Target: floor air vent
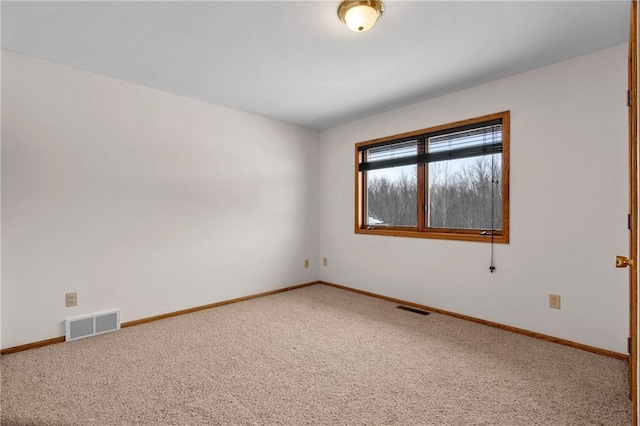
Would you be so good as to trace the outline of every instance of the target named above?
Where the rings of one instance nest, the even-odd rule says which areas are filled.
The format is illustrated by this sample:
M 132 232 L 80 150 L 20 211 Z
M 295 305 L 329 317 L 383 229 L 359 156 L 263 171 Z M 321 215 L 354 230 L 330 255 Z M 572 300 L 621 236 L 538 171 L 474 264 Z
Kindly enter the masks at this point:
M 428 315 L 431 313 L 426 311 L 425 311 L 409 307 L 405 306 L 397 306 L 397 309 L 399 309 L 415 313 L 423 315 Z
M 65 333 L 66 341 L 69 341 L 104 333 L 120 329 L 120 310 L 114 310 L 80 317 L 70 318 L 65 320 Z

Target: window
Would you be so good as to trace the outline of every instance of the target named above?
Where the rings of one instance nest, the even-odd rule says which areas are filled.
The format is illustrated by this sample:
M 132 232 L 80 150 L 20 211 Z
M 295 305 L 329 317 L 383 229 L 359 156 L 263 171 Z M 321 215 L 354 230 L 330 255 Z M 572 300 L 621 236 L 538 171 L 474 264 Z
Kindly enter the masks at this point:
M 356 144 L 356 233 L 398 236 L 509 243 L 509 111 L 481 117 Z

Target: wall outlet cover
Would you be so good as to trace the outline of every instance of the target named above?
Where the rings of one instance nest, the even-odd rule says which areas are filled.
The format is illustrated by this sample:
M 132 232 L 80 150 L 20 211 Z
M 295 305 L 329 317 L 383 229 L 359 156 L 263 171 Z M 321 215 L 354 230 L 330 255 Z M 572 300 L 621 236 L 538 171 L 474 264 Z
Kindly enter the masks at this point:
M 77 293 L 73 292 L 74 293 L 66 293 L 65 295 L 65 299 L 66 307 L 70 307 L 77 306 Z
M 550 308 L 559 309 L 561 308 L 561 296 L 556 294 L 550 294 L 549 297 L 549 306 Z

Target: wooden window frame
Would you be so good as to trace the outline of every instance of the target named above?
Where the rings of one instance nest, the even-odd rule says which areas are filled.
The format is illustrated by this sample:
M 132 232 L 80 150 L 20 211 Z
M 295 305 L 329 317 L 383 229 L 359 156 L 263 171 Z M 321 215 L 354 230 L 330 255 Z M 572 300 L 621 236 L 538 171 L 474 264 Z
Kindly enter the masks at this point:
M 355 234 L 361 234 L 436 239 L 509 244 L 509 187 L 510 153 L 510 110 L 497 113 L 491 114 L 437 126 L 361 142 L 355 144 Z M 417 209 L 417 227 L 411 228 L 386 226 L 382 227 L 377 227 L 367 224 L 365 207 L 367 202 L 366 179 L 366 171 L 359 171 L 359 166 L 365 151 L 361 149 L 365 147 L 430 133 L 438 132 L 491 121 L 498 119 L 502 119 L 502 179 L 501 183 L 502 197 L 502 220 L 501 229 L 483 235 L 476 229 L 430 228 L 426 226 L 425 215 L 425 207 L 427 198 L 428 174 L 425 170 L 426 164 L 418 164 Z

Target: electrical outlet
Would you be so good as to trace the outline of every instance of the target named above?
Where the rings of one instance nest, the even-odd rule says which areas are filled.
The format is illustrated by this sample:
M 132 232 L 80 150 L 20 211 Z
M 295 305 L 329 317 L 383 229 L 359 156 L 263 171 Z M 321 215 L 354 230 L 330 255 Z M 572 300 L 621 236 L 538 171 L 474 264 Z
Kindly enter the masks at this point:
M 70 307 L 77 306 L 77 293 L 73 292 L 74 293 L 66 293 L 65 296 L 66 307 Z
M 549 296 L 549 306 L 550 308 L 559 309 L 561 308 L 561 295 L 551 294 Z
M 328 260 L 325 256 L 323 259 L 323 266 L 326 266 L 324 267 L 328 266 Z
M 307 268 L 309 267 L 309 259 L 305 259 L 304 262 L 304 267 Z

